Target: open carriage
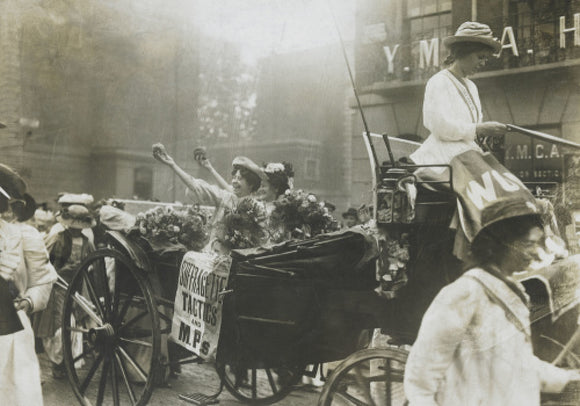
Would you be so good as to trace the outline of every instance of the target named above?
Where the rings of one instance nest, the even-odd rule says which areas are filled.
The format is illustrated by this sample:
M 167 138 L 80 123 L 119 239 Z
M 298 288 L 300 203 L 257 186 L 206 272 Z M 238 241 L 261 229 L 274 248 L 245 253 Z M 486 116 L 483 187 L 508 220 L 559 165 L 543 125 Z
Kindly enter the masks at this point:
M 377 254 L 373 242 L 364 233 L 348 231 L 324 235 L 310 240 L 289 242 L 272 247 L 233 251 L 228 286 L 218 294 L 223 298 L 223 317 L 215 365 L 222 384 L 237 398 L 252 404 L 270 404 L 284 398 L 306 372 L 306 365 L 343 359 L 361 347 L 358 342 L 361 331 L 376 325 L 370 316 L 375 307 L 369 300 L 376 285 L 374 262 Z M 157 255 L 151 250 L 146 241 L 111 230 L 107 234 L 107 247 L 99 249 L 84 260 L 69 284 L 64 304 L 63 329 L 64 360 L 74 393 L 83 405 L 120 404 L 143 405 L 147 403 L 156 384 L 164 380 L 170 361 L 165 350 L 167 337 L 170 332 L 183 251 Z M 183 349 L 178 357 L 170 357 L 173 363 L 204 362 L 201 358 Z M 213 398 L 198 395 L 200 405 Z M 80 352 L 78 342 L 83 344 Z
M 322 393 L 319 404 L 389 405 L 404 404 L 402 381 L 407 353 L 403 345 L 413 343 L 424 312 L 439 289 L 459 276 L 463 265 L 452 255 L 453 235 L 447 227 L 455 209 L 455 197 L 450 193 L 432 191 L 413 178 L 419 190 L 412 212 L 403 192 L 416 166 L 385 165 L 376 165 L 374 184 L 378 225 L 386 230 L 389 239 L 406 241 L 409 250 L 404 283 L 398 283 L 396 274 L 390 275 L 394 293 L 387 298 L 377 294 L 376 262 L 380 255 L 373 236 L 354 230 L 323 235 L 306 241 L 292 241 L 272 247 L 233 251 L 227 289 L 218 293 L 223 299 L 223 316 L 216 358 L 216 368 L 222 384 L 238 399 L 254 404 L 271 404 L 285 397 L 306 371 L 306 365 L 345 359 L 333 372 Z M 170 363 L 202 362 L 201 358 L 185 351 L 180 360 L 167 357 L 165 342 L 171 329 L 177 282 L 183 251 L 159 257 L 140 241 L 118 232 L 109 232 L 107 247 L 99 249 L 83 262 L 69 284 L 64 306 L 63 323 L 64 360 L 75 395 L 83 405 L 120 404 L 143 405 L 147 403 L 156 384 L 162 381 Z M 577 338 L 576 280 L 563 278 L 555 271 L 553 275 L 542 273 L 528 282 L 541 319 L 535 335 L 538 347 L 546 351 L 542 356 L 569 366 L 580 366 L 575 346 Z M 362 330 L 380 328 L 389 334 L 391 341 L 387 348 L 363 349 L 359 339 Z M 568 286 L 573 298 L 555 311 L 544 283 L 535 283 L 543 278 L 555 281 L 557 286 Z M 556 336 L 548 334 L 554 322 L 563 323 Z M 450 177 L 444 182 L 451 191 L 453 185 Z

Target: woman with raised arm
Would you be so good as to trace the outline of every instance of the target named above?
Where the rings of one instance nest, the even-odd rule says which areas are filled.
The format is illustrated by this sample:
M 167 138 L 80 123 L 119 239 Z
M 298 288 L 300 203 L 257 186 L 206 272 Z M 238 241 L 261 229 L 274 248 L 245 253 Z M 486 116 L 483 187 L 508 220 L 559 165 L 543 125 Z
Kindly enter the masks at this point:
M 431 133 L 419 149 L 410 156 L 416 164 L 448 164 L 452 158 L 468 150 L 482 151 L 475 141 L 477 137 L 502 136 L 507 130 L 506 125 L 498 122 L 483 120 L 482 108 L 477 87 L 469 78 L 483 67 L 494 52 L 498 52 L 501 48 L 500 42 L 492 36 L 492 32 L 488 25 L 475 22 L 466 22 L 460 25 L 454 36 L 446 37 L 443 42 L 450 52 L 445 61 L 447 67 L 430 78 L 426 86 L 423 107 L 423 124 Z
M 232 180 L 228 190 L 210 184 L 202 179 L 196 178 L 190 175 L 177 165 L 173 158 L 166 152 L 165 147 L 161 144 L 155 144 L 153 147 L 153 155 L 155 159 L 171 168 L 185 184 L 189 190 L 192 200 L 199 204 L 215 207 L 215 211 L 212 217 L 212 232 L 210 239 L 209 248 L 215 240 L 217 231 L 215 226 L 222 221 L 226 211 L 231 211 L 236 208 L 239 199 L 251 196 L 260 188 L 261 181 L 264 176 L 262 169 L 247 157 L 239 156 L 234 158 L 232 165 Z

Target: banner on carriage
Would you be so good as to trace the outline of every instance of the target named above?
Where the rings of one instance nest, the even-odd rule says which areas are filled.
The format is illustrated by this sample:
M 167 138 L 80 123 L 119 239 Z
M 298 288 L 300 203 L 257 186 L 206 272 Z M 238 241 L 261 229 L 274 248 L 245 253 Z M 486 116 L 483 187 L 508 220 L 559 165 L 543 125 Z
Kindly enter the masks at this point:
M 231 265 L 231 256 L 221 256 L 211 253 L 203 253 L 191 251 L 186 253 L 181 264 L 174 306 L 174 314 L 172 322 L 171 338 L 177 343 L 204 359 L 214 359 L 218 343 L 222 317 L 222 298 L 220 293 L 226 289 Z
M 512 173 L 496 160 L 494 156 L 488 153 L 483 154 L 477 151 L 467 151 L 453 158 L 450 163 L 453 173 L 453 187 L 459 200 L 458 209 L 459 221 L 467 239 L 471 242 L 481 228 L 481 213 L 486 206 L 500 199 L 520 199 L 531 203 L 535 202 L 535 198 L 524 184 Z

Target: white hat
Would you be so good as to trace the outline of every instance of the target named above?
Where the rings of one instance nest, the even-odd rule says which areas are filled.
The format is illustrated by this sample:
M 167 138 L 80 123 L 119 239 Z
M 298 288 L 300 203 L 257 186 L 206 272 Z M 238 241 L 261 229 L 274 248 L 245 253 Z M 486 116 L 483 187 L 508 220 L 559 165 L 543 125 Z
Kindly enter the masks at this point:
M 95 201 L 92 195 L 83 193 L 83 194 L 64 193 L 60 196 L 58 200 L 58 204 L 64 204 L 68 205 L 73 204 L 77 204 L 86 206 L 91 204 Z

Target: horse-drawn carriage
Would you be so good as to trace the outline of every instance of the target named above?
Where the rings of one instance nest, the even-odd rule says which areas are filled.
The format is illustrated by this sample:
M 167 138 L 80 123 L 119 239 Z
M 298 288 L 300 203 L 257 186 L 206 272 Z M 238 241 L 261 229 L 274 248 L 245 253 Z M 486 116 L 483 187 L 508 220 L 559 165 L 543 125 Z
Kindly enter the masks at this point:
M 452 255 L 453 235 L 448 226 L 455 209 L 452 178 L 422 182 L 412 175 L 419 167 L 412 165 L 395 165 L 388 138 L 377 137 L 390 152 L 389 163 L 380 165 L 369 133 L 366 139 L 373 167 L 377 229 L 384 240 L 404 241 L 409 253 L 403 274 L 389 274 L 392 290 L 386 297 L 378 293 L 376 262 L 381 259 L 375 236 L 361 229 L 322 235 L 306 241 L 291 241 L 275 246 L 233 251 L 228 284 L 219 294 L 223 301 L 223 316 L 215 364 L 222 384 L 238 399 L 255 404 L 271 404 L 286 396 L 304 373 L 307 365 L 344 360 L 332 373 L 323 390 L 319 404 L 387 405 L 404 404 L 402 383 L 407 352 L 404 345 L 413 343 L 422 315 L 439 289 L 460 275 L 463 264 Z M 64 358 L 69 378 L 76 396 L 84 405 L 119 404 L 145 405 L 170 363 L 201 362 L 201 358 L 189 355 L 180 361 L 168 358 L 164 348 L 172 323 L 172 315 L 182 253 L 159 257 L 141 241 L 117 232 L 109 232 L 107 247 L 99 249 L 83 262 L 69 284 L 63 312 Z M 577 274 L 576 262 L 571 261 L 574 272 L 540 273 L 527 282 L 542 317 L 535 344 L 546 351 L 541 355 L 573 368 L 580 365 L 575 346 L 578 337 L 576 304 Z M 363 330 L 380 328 L 390 336 L 390 344 L 384 348 L 362 349 L 359 338 Z M 548 280 L 569 293 L 565 302 L 551 308 L 550 285 L 536 282 Z M 558 334 L 545 334 L 555 322 L 564 323 Z M 433 183 L 444 183 L 448 192 L 432 191 Z M 82 352 L 75 351 L 75 340 L 84 342 Z M 416 197 L 406 189 L 411 184 L 418 189 Z

